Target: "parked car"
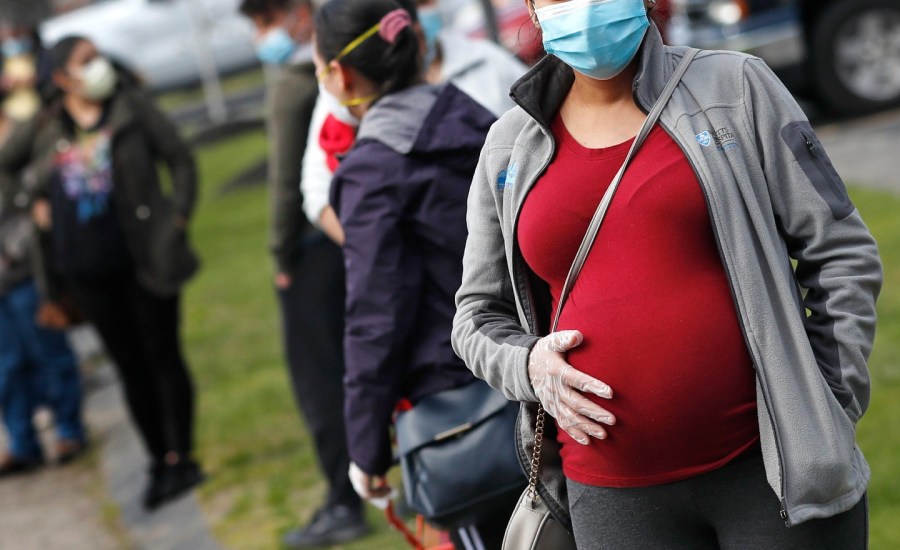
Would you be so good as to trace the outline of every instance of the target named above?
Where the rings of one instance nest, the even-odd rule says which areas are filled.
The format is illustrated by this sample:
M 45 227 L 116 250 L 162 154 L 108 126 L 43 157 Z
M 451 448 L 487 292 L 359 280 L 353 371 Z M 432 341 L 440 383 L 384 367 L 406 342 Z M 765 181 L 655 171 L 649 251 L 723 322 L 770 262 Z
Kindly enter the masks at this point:
M 744 51 L 762 57 L 790 85 L 807 88 L 827 107 L 834 111 L 848 114 L 868 112 L 900 104 L 900 0 L 670 0 L 672 17 L 668 30 L 669 42 L 676 44 L 688 44 L 698 47 Z
M 107 55 L 137 72 L 151 88 L 158 90 L 191 85 L 200 81 L 201 61 L 207 55 L 219 73 L 225 73 L 248 68 L 258 63 L 253 46 L 253 30 L 248 20 L 237 11 L 239 0 L 101 0 L 87 6 L 47 20 L 40 27 L 42 38 L 48 46 L 67 35 L 76 34 L 88 37 Z

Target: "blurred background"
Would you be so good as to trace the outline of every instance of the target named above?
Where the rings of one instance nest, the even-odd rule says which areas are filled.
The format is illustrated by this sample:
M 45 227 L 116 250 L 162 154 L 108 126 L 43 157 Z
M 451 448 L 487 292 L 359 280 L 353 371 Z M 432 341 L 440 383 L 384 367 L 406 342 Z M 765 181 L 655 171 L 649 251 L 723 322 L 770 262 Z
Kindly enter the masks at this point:
M 196 497 L 164 513 L 148 516 L 136 504 L 135 479 L 144 473 L 127 469 L 121 456 L 136 444 L 124 425 L 121 403 L 111 374 L 100 365 L 87 365 L 88 419 L 95 444 L 89 458 L 74 468 L 0 481 L 0 549 L 211 548 L 276 549 L 280 536 L 319 502 L 323 487 L 317 475 L 310 443 L 292 400 L 282 358 L 266 240 L 266 141 L 262 120 L 267 72 L 256 60 L 251 23 L 237 12 L 238 0 L 0 0 L 0 21 L 34 22 L 46 47 L 69 34 L 89 36 L 106 55 L 134 71 L 194 145 L 201 175 L 201 200 L 191 232 L 205 266 L 185 294 L 185 345 L 198 385 L 198 454 L 212 475 Z M 871 364 L 873 395 L 870 411 L 860 424 L 860 444 L 870 461 L 874 475 L 869 493 L 872 549 L 900 549 L 900 392 L 900 222 L 900 0 L 660 0 L 671 15 L 664 33 L 669 43 L 749 52 L 766 59 L 801 102 L 879 244 L 885 267 L 885 286 L 879 305 L 880 325 Z M 542 55 L 540 39 L 521 0 L 440 0 L 444 23 L 470 35 L 496 40 L 530 64 Z M 401 536 L 390 530 L 376 510 L 370 510 L 376 534 L 345 549 L 407 548 Z

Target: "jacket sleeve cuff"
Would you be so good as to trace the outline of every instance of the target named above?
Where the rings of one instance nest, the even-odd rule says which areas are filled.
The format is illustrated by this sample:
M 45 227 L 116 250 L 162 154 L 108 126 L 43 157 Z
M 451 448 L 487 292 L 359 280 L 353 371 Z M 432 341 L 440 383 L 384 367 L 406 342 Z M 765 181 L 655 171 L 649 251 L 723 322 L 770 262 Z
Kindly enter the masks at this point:
M 535 335 L 532 341 L 523 346 L 518 347 L 514 355 L 515 380 L 516 388 L 516 394 L 521 396 L 521 401 L 537 403 L 540 401 L 533 388 L 528 371 L 529 357 L 532 350 L 540 338 Z
M 372 476 L 384 476 L 390 469 L 393 464 L 393 455 L 390 446 L 389 440 L 385 439 L 384 444 L 379 446 L 379 449 L 370 449 L 371 453 L 368 457 L 358 456 L 352 456 L 355 454 L 353 446 L 349 447 L 352 461 L 365 473 Z
M 276 254 L 274 257 L 275 266 L 278 273 L 289 273 L 291 266 L 291 262 L 289 256 L 282 254 Z

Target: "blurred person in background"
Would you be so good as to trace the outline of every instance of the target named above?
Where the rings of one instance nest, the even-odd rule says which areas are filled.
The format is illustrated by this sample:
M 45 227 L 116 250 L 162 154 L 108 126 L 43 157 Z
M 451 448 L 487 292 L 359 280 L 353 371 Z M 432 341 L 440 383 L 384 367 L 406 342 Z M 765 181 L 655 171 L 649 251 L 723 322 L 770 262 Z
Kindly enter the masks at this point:
M 354 491 L 347 475 L 349 463 L 343 419 L 343 354 L 341 346 L 343 330 L 344 276 L 340 248 L 306 220 L 303 211 L 304 198 L 297 184 L 318 89 L 312 57 L 313 9 L 309 0 L 243 0 L 240 11 L 252 20 L 257 32 L 256 45 L 259 59 L 277 69 L 267 91 L 267 126 L 269 139 L 270 217 L 270 246 L 275 262 L 275 284 L 280 306 L 284 347 L 295 399 L 301 409 L 312 438 L 319 467 L 327 482 L 327 498 L 306 526 L 288 532 L 283 543 L 291 549 L 342 543 L 364 536 L 370 531 L 364 517 L 361 501 Z
M 49 103 L 32 121 L 16 129 L 0 153 L 0 173 L 11 174 L 30 164 L 35 178 L 26 185 L 33 200 L 32 215 L 38 227 L 47 233 L 42 263 L 61 277 L 77 305 L 97 329 L 119 372 L 130 412 L 151 458 L 150 477 L 142 503 L 151 510 L 202 482 L 203 474 L 193 458 L 194 388 L 182 354 L 180 339 L 180 289 L 198 269 L 198 261 L 188 243 L 187 226 L 196 199 L 196 174 L 192 154 L 171 123 L 140 89 L 122 85 L 113 66 L 88 39 L 73 36 L 60 40 L 49 52 L 52 80 L 57 92 Z M 171 179 L 171 196 L 163 194 L 157 163 L 166 162 Z
M 451 82 L 498 117 L 515 105 L 509 95 L 510 86 L 526 72 L 526 66 L 509 51 L 489 40 L 468 37 L 445 23 L 444 11 L 440 9 L 439 0 L 415 0 L 415 12 L 424 45 L 425 80 L 432 83 Z
M 0 20 L 0 85 L 0 90 L 4 95 L 0 108 L 5 116 L 14 121 L 25 121 L 35 115 L 41 104 L 41 94 L 47 90 L 50 78 L 49 59 L 36 29 L 31 25 L 20 22 Z
M 344 347 L 346 365 L 344 414 L 351 460 L 350 478 L 361 497 L 373 500 L 387 498 L 392 491 L 385 477 L 393 462 L 390 430 L 393 412 L 402 401 L 415 405 L 423 398 L 474 382 L 474 378 L 451 348 L 449 338 L 454 308 L 453 296 L 461 281 L 461 261 L 465 239 L 466 197 L 482 145 L 496 116 L 452 84 L 430 85 L 424 79 L 423 49 L 410 10 L 394 0 L 330 0 L 316 15 L 315 60 L 323 94 L 361 121 L 356 142 L 338 166 L 331 190 L 331 203 L 345 233 L 343 251 L 347 277 Z M 499 548 L 513 502 L 507 508 L 497 505 L 495 520 L 462 526 L 452 534 L 459 548 Z
M 0 459 L 0 477 L 30 471 L 42 465 L 45 458 L 32 421 L 38 405 L 48 405 L 52 411 L 57 435 L 53 457 L 61 464 L 69 462 L 83 452 L 87 442 L 81 415 L 82 392 L 77 361 L 70 348 L 64 332 L 39 326 L 37 322 L 39 303 L 39 293 L 32 275 L 33 224 L 28 211 L 28 199 L 21 191 L 17 178 L 1 177 L 0 182 L 0 412 L 9 437 L 9 449 Z M 0 150 L 12 130 L 14 122 L 0 110 Z M 5 94 L 0 93 L 0 102 Z
M 497 116 L 515 106 L 508 93 L 512 84 L 526 72 L 526 66 L 509 52 L 491 41 L 471 38 L 452 29 L 444 20 L 445 10 L 439 9 L 438 0 L 398 0 L 401 6 L 411 14 L 414 30 L 421 48 L 425 81 L 435 84 L 450 82 Z M 328 204 L 328 198 L 332 175 L 338 164 L 338 157 L 348 151 L 354 142 L 358 120 L 343 107 L 337 104 L 327 95 L 321 94 L 316 106 L 304 157 L 302 184 L 304 199 L 304 209 L 310 221 L 322 228 L 335 242 L 342 243 L 343 234 L 334 212 Z

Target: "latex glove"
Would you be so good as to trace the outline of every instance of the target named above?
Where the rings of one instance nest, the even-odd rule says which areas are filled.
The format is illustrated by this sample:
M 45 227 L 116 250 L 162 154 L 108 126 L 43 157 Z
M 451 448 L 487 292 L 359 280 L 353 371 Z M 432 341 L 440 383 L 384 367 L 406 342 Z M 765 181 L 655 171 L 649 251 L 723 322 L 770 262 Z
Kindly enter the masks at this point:
M 546 412 L 556 419 L 560 427 L 564 430 L 576 441 L 584 445 L 590 443 L 590 437 L 604 440 L 608 434 L 601 424 L 615 425 L 615 416 L 584 396 L 583 393 L 590 393 L 606 399 L 612 398 L 612 389 L 606 384 L 586 374 L 575 369 L 567 363 L 565 353 L 583 343 L 583 336 L 577 329 L 553 333 L 540 339 L 529 354 L 528 372 L 534 390 Z
M 349 469 L 348 475 L 354 489 L 360 497 L 368 501 L 380 509 L 385 509 L 388 503 L 395 493 L 388 483 L 384 476 L 375 476 L 368 474 L 359 468 L 355 463 L 351 462 Z

